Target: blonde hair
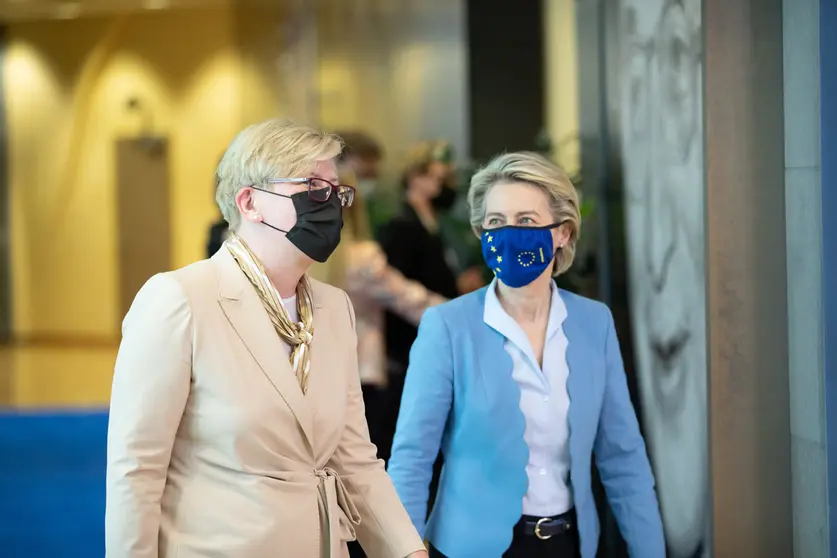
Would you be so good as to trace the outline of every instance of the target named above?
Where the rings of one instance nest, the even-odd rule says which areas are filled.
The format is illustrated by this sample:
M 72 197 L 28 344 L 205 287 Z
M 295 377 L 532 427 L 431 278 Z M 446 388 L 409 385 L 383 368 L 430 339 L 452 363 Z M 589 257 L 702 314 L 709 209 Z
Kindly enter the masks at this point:
M 580 206 L 578 193 L 565 172 L 555 164 L 539 154 L 530 152 L 515 152 L 497 156 L 472 177 L 468 195 L 468 202 L 470 210 L 470 223 L 476 234 L 481 234 L 483 221 L 485 216 L 485 199 L 489 191 L 496 185 L 520 182 L 534 186 L 542 190 L 548 196 L 552 218 L 555 223 L 562 223 L 569 228 L 569 241 L 556 256 L 553 272 L 554 277 L 563 273 L 571 267 L 581 226 Z
M 266 187 L 270 179 L 279 178 L 304 177 L 318 162 L 335 158 L 341 153 L 342 145 L 338 136 L 322 133 L 309 127 L 295 124 L 287 120 L 271 119 L 245 128 L 232 141 L 219 163 L 216 174 L 216 201 L 224 217 L 232 229 L 236 229 L 241 221 L 235 198 L 241 188 L 248 186 Z
M 423 141 L 413 146 L 408 150 L 402 172 L 402 185 L 405 189 L 409 180 L 414 174 L 425 174 L 433 162 L 433 144 L 429 141 Z
M 445 160 L 444 155 L 452 148 L 450 143 L 445 140 L 426 140 L 414 145 L 407 153 L 405 163 L 402 172 L 402 187 L 406 189 L 412 176 L 417 174 L 421 175 L 427 173 L 433 163 L 441 163 L 449 167 L 450 163 Z

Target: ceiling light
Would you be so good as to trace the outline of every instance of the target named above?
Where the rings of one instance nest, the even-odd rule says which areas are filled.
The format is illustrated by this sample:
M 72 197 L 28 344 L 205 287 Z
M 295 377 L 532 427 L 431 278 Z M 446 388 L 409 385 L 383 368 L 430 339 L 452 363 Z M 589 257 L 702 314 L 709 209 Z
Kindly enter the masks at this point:
M 59 19 L 70 19 L 77 18 L 81 12 L 82 8 L 81 3 L 75 2 L 68 2 L 57 5 L 55 8 L 54 16 Z

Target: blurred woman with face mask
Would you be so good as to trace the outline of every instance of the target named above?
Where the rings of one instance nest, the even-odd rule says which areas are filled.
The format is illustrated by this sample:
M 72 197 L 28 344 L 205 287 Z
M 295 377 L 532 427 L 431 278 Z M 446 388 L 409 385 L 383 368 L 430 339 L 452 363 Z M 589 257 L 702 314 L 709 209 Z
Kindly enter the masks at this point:
M 314 263 L 309 273 L 312 277 L 345 290 L 354 304 L 358 342 L 358 363 L 371 440 L 381 449 L 388 449 L 391 439 L 385 436 L 395 427 L 386 425 L 388 404 L 386 388 L 388 381 L 384 327 L 384 312 L 388 311 L 416 328 L 427 307 L 445 302 L 447 298 L 424 287 L 421 283 L 405 278 L 403 274 L 388 263 L 387 258 L 380 246 L 372 237 L 365 196 L 358 188 L 351 207 L 344 210 L 341 243 L 326 263 Z M 340 135 L 346 147 L 337 162 L 340 183 L 354 186 L 360 183 L 359 172 L 368 180 L 379 175 L 375 165 L 382 151 L 375 140 L 361 132 L 345 132 Z
M 403 189 L 404 200 L 398 215 L 381 228 L 378 237 L 389 264 L 405 277 L 446 298 L 453 298 L 459 295 L 457 278 L 447 257 L 445 244 L 439 232 L 439 211 L 452 207 L 456 192 L 447 185 L 450 179 L 449 164 L 434 157 L 434 142 L 423 142 L 411 151 L 402 174 L 401 184 Z M 417 325 L 393 312 L 386 312 L 385 327 L 390 408 L 385 422 L 387 427 L 386 444 L 379 447 L 379 454 L 387 460 L 395 429 L 404 377 L 408 361 L 410 348 L 417 335 Z

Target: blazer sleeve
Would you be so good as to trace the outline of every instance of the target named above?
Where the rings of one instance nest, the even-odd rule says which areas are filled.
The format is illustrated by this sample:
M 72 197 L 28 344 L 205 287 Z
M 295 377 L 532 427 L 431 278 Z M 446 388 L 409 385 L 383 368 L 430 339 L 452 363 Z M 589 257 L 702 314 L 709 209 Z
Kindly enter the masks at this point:
M 613 319 L 609 309 L 604 309 L 607 313 L 607 329 L 605 345 L 606 379 L 603 402 L 594 449 L 599 472 L 610 504 L 632 558 L 666 558 L 663 528 L 655 488 L 655 484 L 645 446 L 630 398 L 622 359 Z
M 359 375 L 357 373 L 349 375 L 347 417 L 343 436 L 329 464 L 342 478 L 348 494 L 358 511 L 360 522 L 356 527 L 357 538 L 369 558 L 404 558 L 417 551 L 424 550 L 424 546 L 402 505 L 381 460 L 377 458 L 377 448 L 370 442 Z M 353 306 L 344 292 L 353 330 L 355 321 Z
M 123 337 L 116 360 L 111 397 L 107 445 L 106 501 L 105 528 L 107 558 L 157 558 L 162 496 L 174 440 L 189 393 L 191 376 L 191 313 L 187 299 L 176 279 L 166 275 L 157 275 L 148 281 L 138 293 L 123 323 Z
M 420 535 L 424 537 L 430 483 L 446 425 L 453 401 L 453 373 L 452 344 L 445 322 L 438 308 L 428 308 L 419 326 L 418 336 L 411 349 L 410 358 L 388 470 L 398 493 Z

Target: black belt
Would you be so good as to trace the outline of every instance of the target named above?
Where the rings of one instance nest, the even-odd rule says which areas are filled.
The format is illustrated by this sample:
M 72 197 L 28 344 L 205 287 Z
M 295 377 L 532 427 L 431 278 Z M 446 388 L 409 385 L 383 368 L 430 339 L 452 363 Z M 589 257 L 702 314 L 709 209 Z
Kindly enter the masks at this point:
M 534 536 L 542 540 L 546 540 L 556 536 L 566 534 L 572 532 L 576 527 L 574 509 L 569 512 L 553 517 L 544 517 L 540 518 L 531 516 L 523 516 L 519 524 L 523 532 L 527 536 Z

